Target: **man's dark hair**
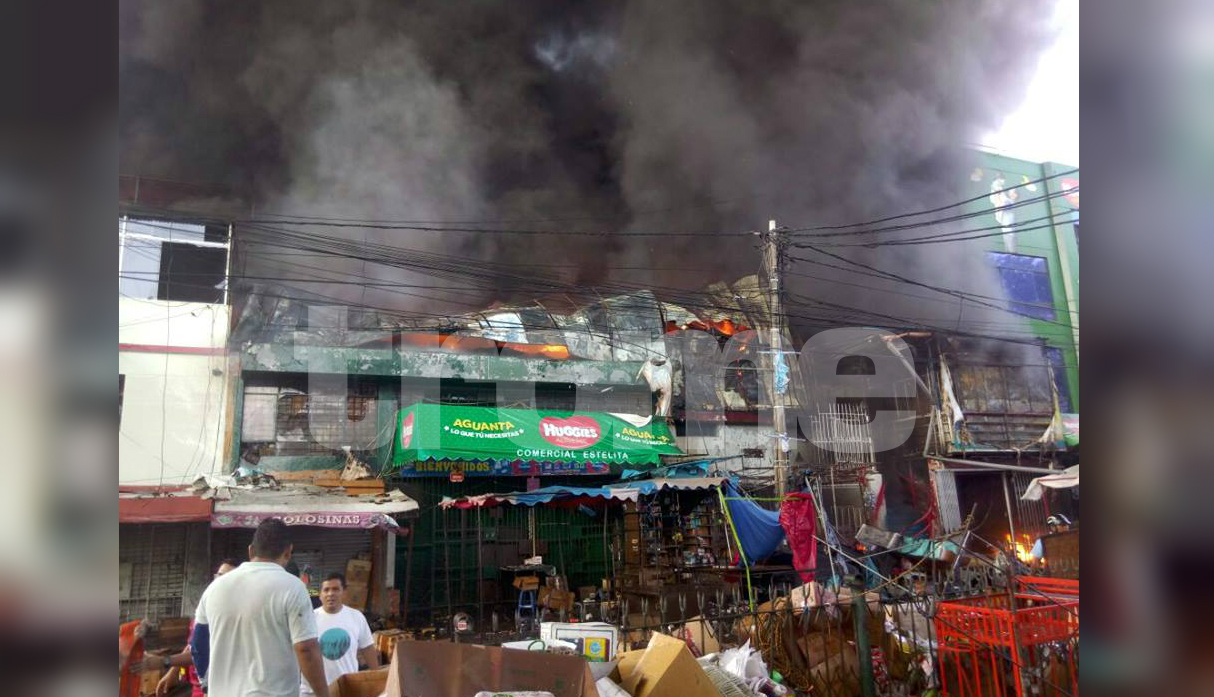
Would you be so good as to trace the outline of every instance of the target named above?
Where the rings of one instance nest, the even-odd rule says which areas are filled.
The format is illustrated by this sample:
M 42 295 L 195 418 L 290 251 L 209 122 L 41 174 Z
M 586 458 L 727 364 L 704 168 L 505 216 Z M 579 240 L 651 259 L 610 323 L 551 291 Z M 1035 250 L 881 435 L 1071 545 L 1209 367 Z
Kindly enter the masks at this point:
M 343 590 L 347 587 L 347 583 L 344 574 L 337 572 L 330 572 L 324 579 L 325 582 L 335 580 L 339 581 Z
M 260 523 L 256 529 L 251 545 L 253 556 L 265 559 L 276 559 L 282 556 L 290 545 L 288 526 L 279 518 L 267 518 Z
M 235 568 L 240 566 L 242 562 L 238 559 L 234 557 L 227 557 L 222 559 L 219 566 L 227 565 Z

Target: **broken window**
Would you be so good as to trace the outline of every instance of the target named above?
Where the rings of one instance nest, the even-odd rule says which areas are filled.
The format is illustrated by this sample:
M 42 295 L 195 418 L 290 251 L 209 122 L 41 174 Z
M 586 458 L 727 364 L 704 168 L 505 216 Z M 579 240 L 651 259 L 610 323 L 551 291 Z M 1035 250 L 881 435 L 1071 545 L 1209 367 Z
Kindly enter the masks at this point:
M 119 224 L 120 247 L 119 274 L 121 296 L 139 299 L 222 304 L 226 299 L 226 268 L 228 256 L 228 231 L 226 226 L 132 218 L 123 217 Z
M 377 435 L 376 405 L 378 390 L 374 383 L 353 379 L 346 394 L 310 394 L 302 389 L 286 386 L 248 386 L 245 390 L 241 428 L 241 441 L 246 444 L 261 443 L 260 454 L 293 455 L 333 452 L 350 445 L 354 450 L 364 450 L 374 446 Z
M 725 390 L 736 395 L 740 400 L 731 400 L 731 395 L 725 395 L 727 408 L 737 410 L 751 410 L 756 409 L 759 401 L 759 381 L 756 367 L 750 360 L 741 359 L 732 362 L 727 365 L 725 370 L 724 383 Z
M 1008 309 L 1022 315 L 1043 320 L 1053 320 L 1055 316 L 1054 302 L 1051 287 L 1047 260 L 1043 257 L 996 252 L 988 252 L 989 258 L 997 270 L 1004 293 L 1008 300 Z

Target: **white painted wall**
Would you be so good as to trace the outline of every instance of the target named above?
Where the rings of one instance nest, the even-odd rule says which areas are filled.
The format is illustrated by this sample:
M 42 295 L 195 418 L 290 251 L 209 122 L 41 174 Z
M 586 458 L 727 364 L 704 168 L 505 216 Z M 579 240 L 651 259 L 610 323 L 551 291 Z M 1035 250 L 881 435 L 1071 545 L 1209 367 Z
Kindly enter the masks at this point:
M 120 425 L 119 450 L 119 485 L 185 485 L 201 474 L 220 473 L 224 468 L 224 429 L 227 400 L 226 356 L 221 352 L 211 356 L 132 348 L 123 349 L 123 345 L 186 347 L 200 349 L 221 349 L 225 346 L 229 319 L 229 307 L 219 305 L 143 300 L 119 297 L 119 373 L 125 376 L 125 394 Z

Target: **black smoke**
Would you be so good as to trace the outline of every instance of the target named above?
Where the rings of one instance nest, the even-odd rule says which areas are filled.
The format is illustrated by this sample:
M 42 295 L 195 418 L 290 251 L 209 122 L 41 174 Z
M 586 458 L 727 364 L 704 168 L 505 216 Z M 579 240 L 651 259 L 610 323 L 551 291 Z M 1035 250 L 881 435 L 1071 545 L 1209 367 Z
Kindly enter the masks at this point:
M 335 3 L 123 0 L 120 35 L 122 172 L 223 185 L 242 192 L 262 212 L 346 218 L 501 222 L 498 226 L 609 232 L 755 230 L 773 219 L 790 227 L 852 222 L 959 200 L 973 161 L 966 148 L 1017 107 L 1049 32 L 1049 0 L 766 2 L 461 2 L 413 4 L 372 0 Z M 480 260 L 525 264 L 552 263 L 550 274 L 581 284 L 626 284 L 689 289 L 755 272 L 759 261 L 751 238 L 543 237 L 316 228 L 315 232 Z M 900 295 L 895 285 L 822 267 L 797 266 L 817 279 L 790 276 L 790 287 L 801 295 L 923 323 L 998 329 L 1016 318 L 921 289 Z M 904 248 L 902 253 L 848 250 L 850 257 L 943 285 L 995 295 L 998 287 L 974 262 L 981 242 Z M 373 288 L 320 286 L 322 292 L 353 301 L 411 309 L 435 304 Z M 427 276 L 371 264 L 327 261 L 327 269 L 423 285 Z M 241 268 L 248 275 L 289 276 L 301 270 L 263 254 L 248 256 Z M 504 289 L 474 294 L 471 301 L 521 300 L 528 291 Z M 796 311 L 808 317 L 847 314 L 811 303 Z

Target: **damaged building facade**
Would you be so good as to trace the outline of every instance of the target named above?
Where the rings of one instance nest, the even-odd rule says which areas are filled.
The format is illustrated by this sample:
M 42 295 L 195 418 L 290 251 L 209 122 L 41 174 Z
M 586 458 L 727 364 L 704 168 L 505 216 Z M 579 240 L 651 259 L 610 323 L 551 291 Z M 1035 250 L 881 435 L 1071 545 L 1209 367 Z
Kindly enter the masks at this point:
M 275 289 L 254 288 L 242 299 L 230 346 L 240 366 L 240 417 L 234 427 L 240 465 L 288 477 L 306 477 L 354 466 L 367 476 L 382 477 L 418 501 L 425 513 L 411 528 L 412 538 L 398 544 L 396 566 L 404 606 L 425 610 L 474 602 L 494 604 L 507 593 L 484 569 L 516 565 L 529 556 L 561 555 L 571 583 L 596 585 L 609 574 L 608 552 L 602 547 L 603 521 L 572 511 L 507 512 L 476 527 L 464 511 L 439 511 L 436 505 L 446 497 L 558 485 L 595 486 L 617 479 L 628 469 L 689 460 L 712 461 L 722 472 L 770 477 L 774 445 L 770 425 L 760 424 L 762 382 L 754 361 L 742 358 L 721 366 L 716 381 L 704 374 L 695 389 L 687 389 L 677 336 L 689 332 L 719 348 L 761 320 L 765 308 L 736 300 L 758 293 L 754 278 L 712 289 L 730 304 L 705 313 L 660 301 L 649 291 L 608 298 L 562 314 L 538 304 L 498 308 L 424 324 L 402 325 L 388 318 L 351 313 L 290 298 Z M 535 468 L 501 468 L 513 458 L 489 455 L 471 460 L 440 455 L 415 462 L 397 457 L 402 414 L 426 404 L 459 408 L 571 413 L 600 419 L 634 418 L 634 428 L 670 441 L 662 456 L 649 462 L 550 462 L 534 456 Z
M 193 495 L 188 485 L 197 477 L 224 473 L 232 468 L 228 450 L 235 394 L 229 378 L 227 345 L 231 319 L 227 281 L 231 227 L 213 222 L 143 219 L 123 215 L 119 220 L 119 344 L 118 348 L 119 422 L 118 476 L 119 516 L 119 616 L 155 618 L 189 616 L 210 578 L 211 555 L 210 504 Z M 124 197 L 134 198 L 133 181 L 124 182 Z
M 176 244 L 228 250 L 227 227 L 150 212 L 132 193 L 121 224 L 124 325 L 119 367 L 125 424 L 138 408 L 140 429 L 123 429 L 119 496 L 154 502 L 169 497 L 198 500 L 190 522 L 170 522 L 163 512 L 123 525 L 124 564 L 131 559 L 129 607 L 137 615 L 162 597 L 144 589 L 179 584 L 185 590 L 164 600 L 162 615 L 185 614 L 219 558 L 242 555 L 253 513 L 320 511 L 330 494 L 359 494 L 391 507 L 390 491 L 407 498 L 381 527 L 302 526 L 298 556 L 314 575 L 366 557 L 375 567 L 366 608 L 424 620 L 468 606 L 512 604 L 514 591 L 498 572 L 536 556 L 559 566 L 571 586 L 598 586 L 614 569 L 606 520 L 576 508 L 496 507 L 485 511 L 441 506 L 447 500 L 552 487 L 601 487 L 635 471 L 692 463 L 762 494 L 771 491 L 777 441 L 770 415 L 771 354 L 745 338 L 770 329 L 765 279 L 752 276 L 706 286 L 702 304 L 673 303 L 645 290 L 554 309 L 541 300 L 422 321 L 335 304 L 259 280 L 189 281 L 188 290 L 214 294 L 178 299 L 171 279 L 181 268 Z M 1011 349 L 963 335 L 897 328 L 912 351 L 892 405 L 860 400 L 824 405 L 793 389 L 783 403 L 801 416 L 787 421 L 791 490 L 813 477 L 831 523 L 846 543 L 866 524 L 929 536 L 969 527 L 1021 548 L 1043 533 L 1048 514 L 1078 510 L 1062 491 L 1035 503 L 1021 501 L 1033 477 L 1078 463 L 1078 193 L 1017 207 L 1020 219 L 1049 218 L 1048 228 L 993 237 L 975 263 L 994 267 L 1006 295 L 1005 308 L 1023 320 L 1031 336 Z M 633 428 L 667 447 L 648 450 L 634 467 L 622 462 L 548 462 L 542 457 L 439 455 L 410 461 L 405 434 L 428 404 L 470 410 L 485 408 L 598 418 L 637 417 Z M 1064 168 L 988 156 L 970 182 L 992 200 L 975 202 L 974 209 L 1003 206 L 1006 187 L 1056 174 Z M 900 448 L 878 452 L 865 425 L 873 410 L 892 407 L 911 413 L 912 437 Z M 687 371 L 688 333 L 713 344 L 721 359 L 712 371 Z M 160 246 L 160 257 L 130 260 L 125 253 L 127 239 Z M 153 534 L 183 550 L 181 560 L 155 557 Z M 180 562 L 181 573 L 161 583 L 138 567 L 163 568 Z M 1077 187 L 1077 175 L 1046 180 L 1039 195 L 1052 187 Z M 209 270 L 189 267 L 181 277 L 196 279 Z M 1003 214 L 993 224 L 1016 225 Z

